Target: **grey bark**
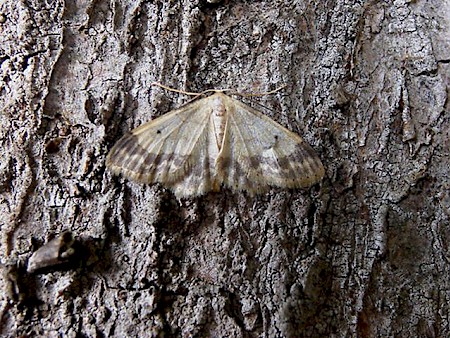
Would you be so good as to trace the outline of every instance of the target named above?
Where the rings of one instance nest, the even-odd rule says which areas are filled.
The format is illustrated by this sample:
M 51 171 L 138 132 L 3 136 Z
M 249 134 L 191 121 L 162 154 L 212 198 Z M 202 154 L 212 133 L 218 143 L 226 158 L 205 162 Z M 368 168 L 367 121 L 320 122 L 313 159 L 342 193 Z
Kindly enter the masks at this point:
M 6 1 L 0 4 L 0 108 L 0 197 L 1 261 L 0 334 L 6 336 L 85 337 L 176 337 L 449 337 L 450 255 L 448 243 L 450 210 L 449 149 L 450 139 L 448 93 L 450 50 L 450 4 L 445 1 L 280 1 L 176 1 L 124 2 L 38 1 Z M 328 172 L 322 184 L 303 190 L 275 190 L 253 199 L 228 191 L 180 201 L 159 185 L 140 185 L 110 175 L 103 163 L 108 150 L 126 131 L 183 103 L 187 97 L 151 87 L 153 81 L 192 91 L 228 87 L 260 93 L 286 83 L 287 88 L 274 95 L 251 99 L 248 103 L 300 135 L 317 150 Z M 77 238 L 78 258 L 71 266 L 29 273 L 25 267 L 33 252 L 67 229 Z

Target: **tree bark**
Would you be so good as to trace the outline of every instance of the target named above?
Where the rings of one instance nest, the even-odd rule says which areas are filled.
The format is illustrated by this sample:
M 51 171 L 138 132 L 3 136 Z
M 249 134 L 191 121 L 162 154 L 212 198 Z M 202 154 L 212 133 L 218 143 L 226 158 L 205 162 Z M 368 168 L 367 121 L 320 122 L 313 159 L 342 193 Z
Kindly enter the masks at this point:
M 88 337 L 449 337 L 450 264 L 449 233 L 450 201 L 449 158 L 450 132 L 448 97 L 450 49 L 450 5 L 445 1 L 260 1 L 129 1 L 7 1 L 0 4 L 1 117 L 0 124 L 0 259 L 1 265 L 0 334 L 5 336 Z M 226 190 L 196 198 L 179 200 L 160 185 L 141 185 L 110 174 L 104 165 L 107 151 L 127 131 L 188 101 L 187 97 L 150 86 L 155 81 L 181 90 L 200 91 L 213 88 L 231 88 L 247 92 L 264 92 L 286 84 L 277 94 L 244 100 L 305 139 L 317 151 L 327 169 L 324 181 L 308 189 L 278 190 L 253 198 Z M 32 257 L 33 269 L 26 270 L 28 260 L 39 247 L 53 258 L 39 254 Z M 73 234 L 75 242 L 59 240 L 66 230 Z

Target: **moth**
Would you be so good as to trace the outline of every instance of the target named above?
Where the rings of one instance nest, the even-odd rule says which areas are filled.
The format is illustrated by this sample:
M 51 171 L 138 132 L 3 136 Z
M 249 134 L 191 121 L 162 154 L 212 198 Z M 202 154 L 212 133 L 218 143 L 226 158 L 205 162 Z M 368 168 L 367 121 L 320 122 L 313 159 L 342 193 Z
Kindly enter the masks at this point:
M 223 90 L 212 90 L 213 94 L 193 101 L 137 128 L 126 134 L 116 143 L 107 156 L 106 165 L 115 174 L 120 174 L 133 180 L 144 183 L 159 183 L 171 189 L 177 198 L 186 198 L 202 195 L 211 191 L 220 191 L 222 185 L 234 191 L 244 191 L 251 196 L 269 191 L 270 187 L 289 188 L 307 187 L 321 180 L 324 175 L 324 167 L 314 150 L 296 134 L 288 130 L 265 115 L 241 102 L 225 94 Z

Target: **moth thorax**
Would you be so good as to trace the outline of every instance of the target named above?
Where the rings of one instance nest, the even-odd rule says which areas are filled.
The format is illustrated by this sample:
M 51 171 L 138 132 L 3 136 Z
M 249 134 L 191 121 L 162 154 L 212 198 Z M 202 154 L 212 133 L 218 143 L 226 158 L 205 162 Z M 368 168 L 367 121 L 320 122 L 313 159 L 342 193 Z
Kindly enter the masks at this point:
M 211 117 L 214 128 L 214 133 L 216 141 L 217 146 L 219 150 L 221 149 L 225 132 L 226 126 L 227 116 L 227 112 L 226 107 L 223 101 L 220 97 L 214 99 L 212 106 L 212 112 Z

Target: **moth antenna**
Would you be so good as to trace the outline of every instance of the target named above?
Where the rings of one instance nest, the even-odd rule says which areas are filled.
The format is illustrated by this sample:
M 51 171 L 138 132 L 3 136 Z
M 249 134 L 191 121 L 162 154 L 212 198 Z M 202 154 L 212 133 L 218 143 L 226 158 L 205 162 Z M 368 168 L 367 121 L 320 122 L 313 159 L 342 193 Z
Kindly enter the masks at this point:
M 252 97 L 269 95 L 273 94 L 287 87 L 287 85 L 285 84 L 271 91 L 259 93 L 245 93 L 233 92 L 228 94 L 232 95 L 236 95 L 244 97 Z
M 170 91 L 187 95 L 194 96 L 198 96 L 204 93 L 190 92 L 189 92 L 172 88 L 156 82 L 151 83 L 152 86 L 157 86 L 169 91 Z
M 224 92 L 232 90 L 230 89 L 217 89 L 219 90 L 213 89 L 206 90 L 204 91 L 199 93 L 197 92 L 189 92 L 172 88 L 156 82 L 154 82 L 150 85 L 155 86 L 157 86 L 167 90 L 170 91 L 187 95 L 194 96 L 194 97 L 191 101 L 195 100 L 198 97 L 207 93 L 213 92 L 215 93 L 220 92 Z
M 190 92 L 177 89 L 166 86 L 157 82 L 152 82 L 151 85 L 160 87 L 166 90 L 187 95 L 192 96 L 198 96 L 211 92 L 230 92 L 229 95 L 236 95 L 244 97 L 252 97 L 270 95 L 275 93 L 287 87 L 287 85 L 283 85 L 273 90 L 268 92 L 256 93 L 243 93 L 237 92 L 232 89 L 212 89 L 206 90 L 202 92 Z

